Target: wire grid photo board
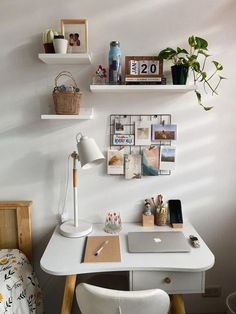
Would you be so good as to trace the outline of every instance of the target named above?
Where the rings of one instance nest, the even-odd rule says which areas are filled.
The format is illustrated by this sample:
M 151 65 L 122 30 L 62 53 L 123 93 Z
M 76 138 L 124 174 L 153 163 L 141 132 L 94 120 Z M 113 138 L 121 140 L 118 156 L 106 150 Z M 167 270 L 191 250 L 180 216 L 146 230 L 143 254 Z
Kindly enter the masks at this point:
M 110 150 L 115 150 L 119 151 L 123 150 L 124 156 L 133 154 L 138 156 L 142 159 L 141 166 L 142 164 L 141 174 L 145 176 L 143 167 L 143 152 L 148 150 L 155 149 L 159 149 L 160 152 L 163 147 L 170 147 L 172 143 L 172 137 L 162 138 L 161 130 L 155 130 L 154 127 L 168 126 L 172 126 L 170 114 L 110 114 Z M 164 170 L 158 169 L 158 175 L 170 175 L 172 170 Z M 155 138 L 155 134 L 158 134 L 158 131 L 161 136 Z M 109 174 L 125 174 L 125 172 L 121 173 L 108 173 Z M 174 134 L 174 141 L 176 138 L 176 128 Z

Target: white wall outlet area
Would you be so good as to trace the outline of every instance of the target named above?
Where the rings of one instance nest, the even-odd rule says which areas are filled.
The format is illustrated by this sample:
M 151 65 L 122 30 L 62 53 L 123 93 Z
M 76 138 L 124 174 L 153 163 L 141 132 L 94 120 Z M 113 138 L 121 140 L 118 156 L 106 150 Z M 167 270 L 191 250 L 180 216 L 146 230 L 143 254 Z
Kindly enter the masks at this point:
M 210 286 L 205 288 L 205 292 L 201 295 L 204 297 L 220 297 L 222 292 L 222 288 L 221 287 L 216 285 L 217 286 Z

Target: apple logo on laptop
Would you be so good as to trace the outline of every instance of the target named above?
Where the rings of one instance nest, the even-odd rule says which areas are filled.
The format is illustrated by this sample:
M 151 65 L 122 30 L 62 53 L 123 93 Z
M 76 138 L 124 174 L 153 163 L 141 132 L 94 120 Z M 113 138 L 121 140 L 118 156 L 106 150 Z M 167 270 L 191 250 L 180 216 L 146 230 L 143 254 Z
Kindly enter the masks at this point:
M 155 243 L 160 243 L 162 240 L 159 238 L 155 238 L 153 239 Z

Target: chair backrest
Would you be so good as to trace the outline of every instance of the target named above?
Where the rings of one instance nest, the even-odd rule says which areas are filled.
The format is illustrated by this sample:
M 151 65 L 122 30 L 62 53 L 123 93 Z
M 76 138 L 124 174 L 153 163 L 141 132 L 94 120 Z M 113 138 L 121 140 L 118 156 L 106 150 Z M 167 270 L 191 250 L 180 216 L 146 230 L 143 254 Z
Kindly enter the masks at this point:
M 77 286 L 76 291 L 76 296 L 78 304 L 82 314 L 151 314 L 167 314 L 169 309 L 170 303 L 169 297 L 167 293 L 162 290 L 158 289 L 145 290 L 139 291 L 123 291 L 107 289 L 83 283 L 82 283 Z

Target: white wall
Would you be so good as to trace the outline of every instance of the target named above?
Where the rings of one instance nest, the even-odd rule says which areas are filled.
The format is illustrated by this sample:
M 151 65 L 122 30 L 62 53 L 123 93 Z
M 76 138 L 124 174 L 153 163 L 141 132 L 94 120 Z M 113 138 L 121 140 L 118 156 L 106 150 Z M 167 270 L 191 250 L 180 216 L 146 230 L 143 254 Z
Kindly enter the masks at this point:
M 2 0 L 0 6 L 0 35 L 1 40 L 0 59 L 1 120 L 0 127 L 0 199 L 24 199 L 33 200 L 33 229 L 35 266 L 45 294 L 46 313 L 59 313 L 64 279 L 47 275 L 40 270 L 39 261 L 57 221 L 58 207 L 63 196 L 67 156 L 75 147 L 75 136 L 78 131 L 82 131 L 95 138 L 104 152 L 109 142 L 108 118 L 111 113 L 170 113 L 174 122 L 178 124 L 177 167 L 172 176 L 150 177 L 135 181 L 126 181 L 120 177 L 108 177 L 105 172 L 105 166 L 86 172 L 80 170 L 79 181 L 79 197 L 81 217 L 103 222 L 105 214 L 110 209 L 119 210 L 124 221 L 137 220 L 140 214 L 142 201 L 146 197 L 162 193 L 166 199 L 177 198 L 182 200 L 184 215 L 190 218 L 216 256 L 216 263 L 213 269 L 207 272 L 206 285 L 222 285 L 222 298 L 207 299 L 200 296 L 186 297 L 187 312 L 219 312 L 224 310 L 224 300 L 229 291 L 236 290 L 235 273 L 236 256 L 235 251 L 235 205 L 236 201 L 235 186 L 236 182 L 235 141 L 236 128 L 235 121 L 236 111 L 234 90 L 235 86 L 236 65 L 235 56 L 236 47 L 235 36 L 236 20 L 235 16 L 236 4 L 235 0 L 201 0 L 197 1 L 177 0 L 86 1 L 82 0 L 58 1 Z M 178 95 L 147 94 L 127 95 L 90 94 L 89 83 L 97 65 L 101 63 L 106 64 L 110 40 L 120 40 L 123 55 L 152 54 L 167 46 L 184 45 L 188 36 L 193 34 L 204 37 L 209 41 L 210 52 L 225 65 L 224 73 L 229 79 L 223 83 L 218 97 L 205 96 L 205 104 L 216 106 L 211 112 L 204 112 L 196 103 L 194 94 Z M 41 32 L 51 26 L 58 29 L 61 18 L 87 18 L 89 22 L 89 44 L 94 57 L 93 66 L 48 66 L 38 60 L 37 55 L 42 49 Z M 70 70 L 76 78 L 83 92 L 83 105 L 95 107 L 96 120 L 80 122 L 68 121 L 40 121 L 40 114 L 47 112 L 52 104 L 51 94 L 55 76 L 62 70 Z M 66 206 L 72 207 L 71 193 Z

